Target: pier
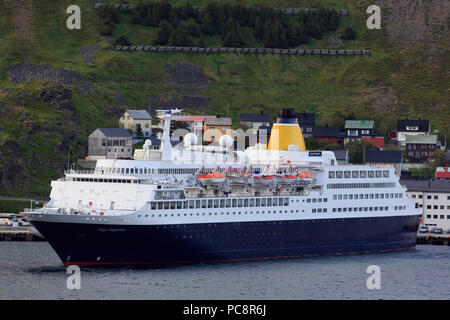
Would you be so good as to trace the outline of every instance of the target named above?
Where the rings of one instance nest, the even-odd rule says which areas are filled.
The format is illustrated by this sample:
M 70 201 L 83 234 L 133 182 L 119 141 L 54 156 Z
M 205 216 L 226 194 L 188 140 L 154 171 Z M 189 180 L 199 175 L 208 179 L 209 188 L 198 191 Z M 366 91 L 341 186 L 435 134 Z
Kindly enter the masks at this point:
M 450 234 L 444 234 L 446 233 L 441 234 L 425 233 L 418 233 L 417 235 L 417 239 L 416 243 L 419 244 L 425 244 L 440 245 L 444 245 L 448 246 L 450 241 Z
M 39 234 L 36 230 L 35 232 L 32 227 L 26 226 L 16 226 L 18 227 L 10 226 L 0 226 L 0 241 L 45 241 Z

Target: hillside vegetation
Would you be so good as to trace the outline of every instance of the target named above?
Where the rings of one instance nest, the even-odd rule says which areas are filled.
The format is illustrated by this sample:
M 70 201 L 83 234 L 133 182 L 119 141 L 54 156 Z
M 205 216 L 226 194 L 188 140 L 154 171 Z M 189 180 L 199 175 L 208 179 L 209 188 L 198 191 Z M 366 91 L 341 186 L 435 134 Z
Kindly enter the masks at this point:
M 238 1 L 242 5 L 253 6 L 349 9 L 350 15 L 341 17 L 336 30 L 329 30 L 321 37 L 309 37 L 307 42 L 295 45 L 310 48 L 372 49 L 372 57 L 344 57 L 218 54 L 208 55 L 138 52 L 119 52 L 112 50 L 116 39 L 123 35 L 134 45 L 150 45 L 155 41 L 157 27 L 133 23 L 133 13 L 119 13 L 119 20 L 111 27 L 111 35 L 100 34 L 105 21 L 94 8 L 95 1 L 77 0 L 82 12 L 81 30 L 68 30 L 66 26 L 66 9 L 74 1 L 26 0 L 5 0 L 0 3 L 0 156 L 0 194 L 19 196 L 48 196 L 50 180 L 59 177 L 69 164 L 86 155 L 88 135 L 97 127 L 115 126 L 122 111 L 127 108 L 176 107 L 187 109 L 194 113 L 218 114 L 232 117 L 237 127 L 240 112 L 270 112 L 275 119 L 279 109 L 288 107 L 317 114 L 318 124 L 343 125 L 345 119 L 360 118 L 376 120 L 377 134 L 384 135 L 395 126 L 397 118 L 427 118 L 442 137 L 445 128 L 450 129 L 449 87 L 448 12 L 445 2 L 436 0 L 398 1 L 376 1 L 383 9 L 383 30 L 367 30 L 365 9 L 374 1 L 332 0 L 258 0 Z M 243 46 L 264 46 L 264 41 L 255 37 L 252 28 L 239 25 Z M 222 46 L 224 40 L 219 33 L 203 37 L 205 46 Z M 341 39 L 345 29 L 350 27 L 356 30 L 356 40 Z M 205 6 L 207 1 L 191 0 L 190 4 Z M 186 1 L 171 1 L 175 5 L 184 5 Z M 201 40 L 193 37 L 195 45 Z

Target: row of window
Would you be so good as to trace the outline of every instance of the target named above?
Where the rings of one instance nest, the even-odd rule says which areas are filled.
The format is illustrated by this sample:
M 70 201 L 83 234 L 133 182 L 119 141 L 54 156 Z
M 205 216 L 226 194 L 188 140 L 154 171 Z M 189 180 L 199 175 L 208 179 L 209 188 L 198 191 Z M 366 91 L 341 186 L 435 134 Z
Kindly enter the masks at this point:
M 113 148 L 115 149 L 108 148 L 108 152 L 121 152 L 125 152 L 124 150 L 125 150 L 124 148 L 120 148 L 120 151 L 119 150 L 119 148 Z M 129 147 L 126 152 L 132 152 L 131 151 L 131 150 Z
M 388 211 L 390 207 L 386 206 L 382 206 L 378 207 L 376 206 L 374 207 L 361 207 L 337 208 L 333 208 L 332 211 L 335 212 L 353 212 L 380 211 Z M 394 210 L 406 210 L 406 206 L 393 206 Z
M 427 209 L 441 210 L 445 210 L 445 206 L 443 205 L 427 205 Z M 447 210 L 450 210 L 450 205 L 447 205 Z
M 178 209 L 222 208 L 245 207 L 254 207 L 287 206 L 289 205 L 289 198 L 241 198 L 237 199 L 211 199 L 195 200 L 173 201 L 152 201 L 150 204 L 151 210 Z
M 332 179 L 340 179 L 345 178 L 343 179 L 358 178 L 389 178 L 389 171 L 387 170 L 374 170 L 368 171 L 362 170 L 360 171 L 329 171 L 329 178 Z
M 439 200 L 439 195 L 427 195 L 427 199 L 431 200 L 429 199 Z M 416 198 L 422 199 L 424 195 L 420 194 L 416 196 L 418 197 Z M 416 197 L 415 193 L 410 196 L 415 199 Z M 447 200 L 450 200 L 450 196 L 447 196 Z M 445 197 L 444 195 L 443 197 Z
M 327 188 L 330 189 L 350 189 L 365 188 L 363 189 L 370 188 L 391 188 L 395 187 L 395 183 L 340 183 L 338 184 L 327 184 Z
M 305 201 L 308 203 L 312 203 L 310 202 L 314 203 L 319 202 L 317 203 L 323 202 L 327 202 L 328 199 L 326 198 L 309 198 Z M 297 201 L 298 203 L 298 200 Z
M 410 151 L 409 153 L 408 151 L 408 156 L 412 157 L 417 156 L 415 157 L 425 156 L 423 157 L 433 156 L 434 152 L 415 152 L 415 153 Z
M 125 146 L 127 142 L 127 140 L 126 139 L 122 139 L 118 140 L 102 139 L 102 146 Z
M 404 194 L 400 193 L 379 193 L 381 194 L 375 193 L 377 194 L 345 194 L 333 195 L 333 200 L 347 200 L 368 199 L 387 199 L 392 198 L 390 199 L 398 198 L 402 198 Z
M 429 219 L 433 218 L 433 219 L 445 219 L 445 215 L 439 215 L 439 218 L 438 217 L 438 215 L 427 215 L 426 217 Z M 450 215 L 446 215 L 446 219 L 450 219 Z
M 194 174 L 199 170 L 196 168 L 172 168 L 168 169 L 164 168 L 157 169 L 147 168 L 100 168 L 102 173 L 123 174 Z
M 146 218 L 150 216 L 153 217 L 176 217 L 185 216 L 183 217 L 192 216 L 202 216 L 235 215 L 242 215 L 263 214 L 290 213 L 299 213 L 299 212 L 298 208 L 297 210 L 278 210 L 280 211 L 275 210 L 271 211 L 272 210 L 264 211 L 251 211 L 217 212 L 208 212 L 187 213 L 181 214 L 181 213 L 159 214 L 153 214 L 149 215 L 147 214 L 143 216 Z M 138 215 L 138 217 L 142 217 L 142 216 L 142 215 Z M 304 210 L 301 211 L 304 212 Z
M 92 182 L 111 183 L 140 183 L 140 180 L 120 179 L 110 179 L 92 178 L 72 178 L 71 182 L 72 181 L 85 182 Z M 70 180 L 70 179 L 71 178 L 67 179 Z

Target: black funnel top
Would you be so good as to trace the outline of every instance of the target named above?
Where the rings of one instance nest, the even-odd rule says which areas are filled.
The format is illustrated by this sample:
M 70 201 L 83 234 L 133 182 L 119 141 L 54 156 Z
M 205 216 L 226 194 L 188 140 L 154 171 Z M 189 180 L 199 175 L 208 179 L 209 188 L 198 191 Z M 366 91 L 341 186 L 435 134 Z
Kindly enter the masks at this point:
M 295 114 L 295 112 L 293 108 L 288 108 L 290 109 L 281 109 L 280 112 L 278 120 L 277 118 L 277 123 L 298 123 L 297 118 Z

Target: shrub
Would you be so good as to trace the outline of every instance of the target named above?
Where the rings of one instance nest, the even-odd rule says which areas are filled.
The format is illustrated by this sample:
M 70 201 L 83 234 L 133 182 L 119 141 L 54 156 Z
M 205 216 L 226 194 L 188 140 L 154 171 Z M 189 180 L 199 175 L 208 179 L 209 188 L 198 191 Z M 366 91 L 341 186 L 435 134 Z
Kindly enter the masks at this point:
M 100 27 L 100 34 L 106 36 L 110 36 L 112 33 L 112 26 L 109 24 L 106 23 L 104 24 Z
M 118 37 L 114 40 L 114 45 L 128 46 L 132 45 L 131 44 L 125 35 L 122 35 Z
M 347 27 L 344 31 L 341 37 L 341 39 L 348 40 L 354 40 L 356 37 L 356 32 L 353 28 L 349 27 Z

